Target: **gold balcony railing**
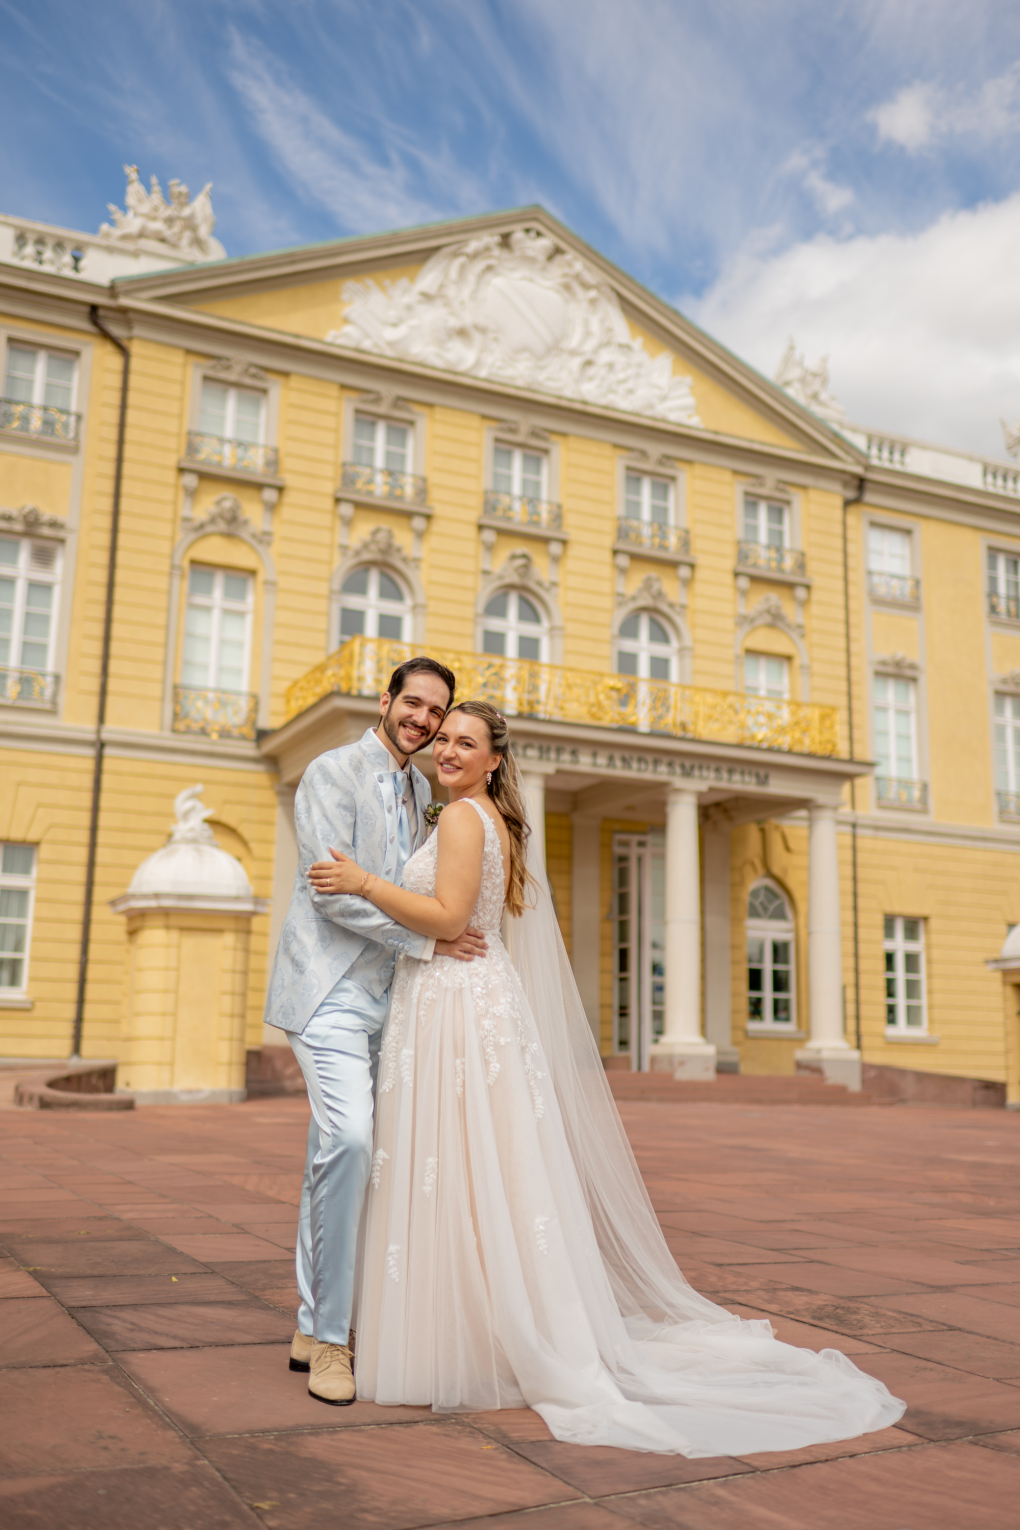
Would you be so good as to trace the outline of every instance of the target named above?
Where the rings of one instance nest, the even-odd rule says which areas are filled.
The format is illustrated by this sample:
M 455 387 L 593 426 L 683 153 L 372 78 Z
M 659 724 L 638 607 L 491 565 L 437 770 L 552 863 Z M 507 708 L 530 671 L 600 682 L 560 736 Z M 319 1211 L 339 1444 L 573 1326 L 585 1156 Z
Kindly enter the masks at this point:
M 78 440 L 81 417 L 80 413 L 46 405 L 38 405 L 0 397 L 0 429 L 33 437 L 73 444 Z
M 230 738 L 252 741 L 256 738 L 256 725 L 258 698 L 255 694 L 179 686 L 174 687 L 173 732 L 203 735 L 211 739 Z
M 185 461 L 200 466 L 206 464 L 248 473 L 272 477 L 278 473 L 279 461 L 277 448 L 266 445 L 189 430 L 185 450 Z
M 424 476 L 387 468 L 377 468 L 345 461 L 341 468 L 341 490 L 356 494 L 365 494 L 385 500 L 394 500 L 404 504 L 424 507 L 427 503 L 427 481 Z
M 480 654 L 453 652 L 430 647 L 426 652 L 455 671 L 458 697 L 485 698 L 512 715 L 558 722 L 620 728 L 670 736 L 822 756 L 835 756 L 839 749 L 837 709 L 794 701 L 781 701 Z M 383 691 L 394 667 L 417 652 L 411 645 L 358 635 L 290 686 L 286 694 L 286 718 L 293 718 L 330 693 L 374 697 Z
M 616 547 L 621 550 L 644 550 L 671 555 L 678 558 L 690 556 L 690 536 L 687 528 L 645 521 L 630 517 L 621 517 L 617 519 Z
M 0 703 L 24 704 L 50 708 L 55 707 L 59 680 L 58 674 L 18 667 L 0 666 Z
M 793 576 L 806 577 L 806 559 L 803 550 L 744 540 L 737 543 L 737 568 L 755 571 L 775 572 Z

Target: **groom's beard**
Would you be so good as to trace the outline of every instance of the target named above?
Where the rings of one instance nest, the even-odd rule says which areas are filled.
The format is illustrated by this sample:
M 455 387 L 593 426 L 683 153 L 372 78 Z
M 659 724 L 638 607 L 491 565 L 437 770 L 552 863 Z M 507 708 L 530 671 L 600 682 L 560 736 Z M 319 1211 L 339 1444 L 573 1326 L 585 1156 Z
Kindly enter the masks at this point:
M 399 736 L 399 724 L 391 718 L 390 713 L 385 713 L 380 719 L 379 725 L 397 754 L 404 757 L 408 763 L 413 755 L 428 746 L 438 731 L 438 725 L 432 734 L 428 733 L 408 751 L 403 740 Z

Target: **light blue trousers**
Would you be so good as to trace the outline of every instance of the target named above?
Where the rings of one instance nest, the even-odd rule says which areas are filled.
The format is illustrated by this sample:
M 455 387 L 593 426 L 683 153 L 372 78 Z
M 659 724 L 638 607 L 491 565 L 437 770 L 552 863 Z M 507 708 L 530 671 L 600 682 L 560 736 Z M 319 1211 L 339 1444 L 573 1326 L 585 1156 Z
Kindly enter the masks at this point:
M 323 1342 L 347 1344 L 351 1324 L 363 1210 L 371 1167 L 375 1086 L 382 1029 L 388 1008 L 389 992 L 377 998 L 355 983 L 342 979 L 324 999 L 301 1034 L 288 1036 L 306 1083 L 311 1110 L 299 1218 L 296 1265 L 299 1293 L 298 1326 L 301 1332 Z

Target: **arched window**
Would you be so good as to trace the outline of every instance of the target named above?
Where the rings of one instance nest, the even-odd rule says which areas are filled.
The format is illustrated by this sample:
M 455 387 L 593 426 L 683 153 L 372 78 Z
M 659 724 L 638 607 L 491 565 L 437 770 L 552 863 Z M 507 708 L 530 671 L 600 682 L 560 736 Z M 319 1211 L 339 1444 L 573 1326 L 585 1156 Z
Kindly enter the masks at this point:
M 748 899 L 747 924 L 748 1028 L 792 1031 L 794 1027 L 795 995 L 794 970 L 794 923 L 786 898 L 772 882 L 760 881 L 752 888 Z
M 670 632 L 658 617 L 647 611 L 638 611 L 628 616 L 619 626 L 616 651 L 616 665 L 618 673 L 639 678 L 671 682 L 676 680 L 676 643 Z
M 408 597 L 403 588 L 387 570 L 378 566 L 363 565 L 352 570 L 344 580 L 341 589 L 339 628 L 339 641 L 341 645 L 356 635 L 400 641 L 409 641 L 411 636 L 410 607 Z
M 521 591 L 504 589 L 492 596 L 485 605 L 483 616 L 482 651 L 488 654 L 547 663 L 548 645 L 547 621 L 537 604 Z

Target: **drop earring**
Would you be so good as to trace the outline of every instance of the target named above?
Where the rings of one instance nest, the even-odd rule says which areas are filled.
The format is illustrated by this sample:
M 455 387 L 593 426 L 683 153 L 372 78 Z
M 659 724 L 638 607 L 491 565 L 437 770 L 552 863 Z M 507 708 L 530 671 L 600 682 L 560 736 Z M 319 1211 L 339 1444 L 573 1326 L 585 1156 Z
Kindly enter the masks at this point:
M 487 786 L 491 788 L 492 776 L 492 772 L 488 770 L 487 775 Z

